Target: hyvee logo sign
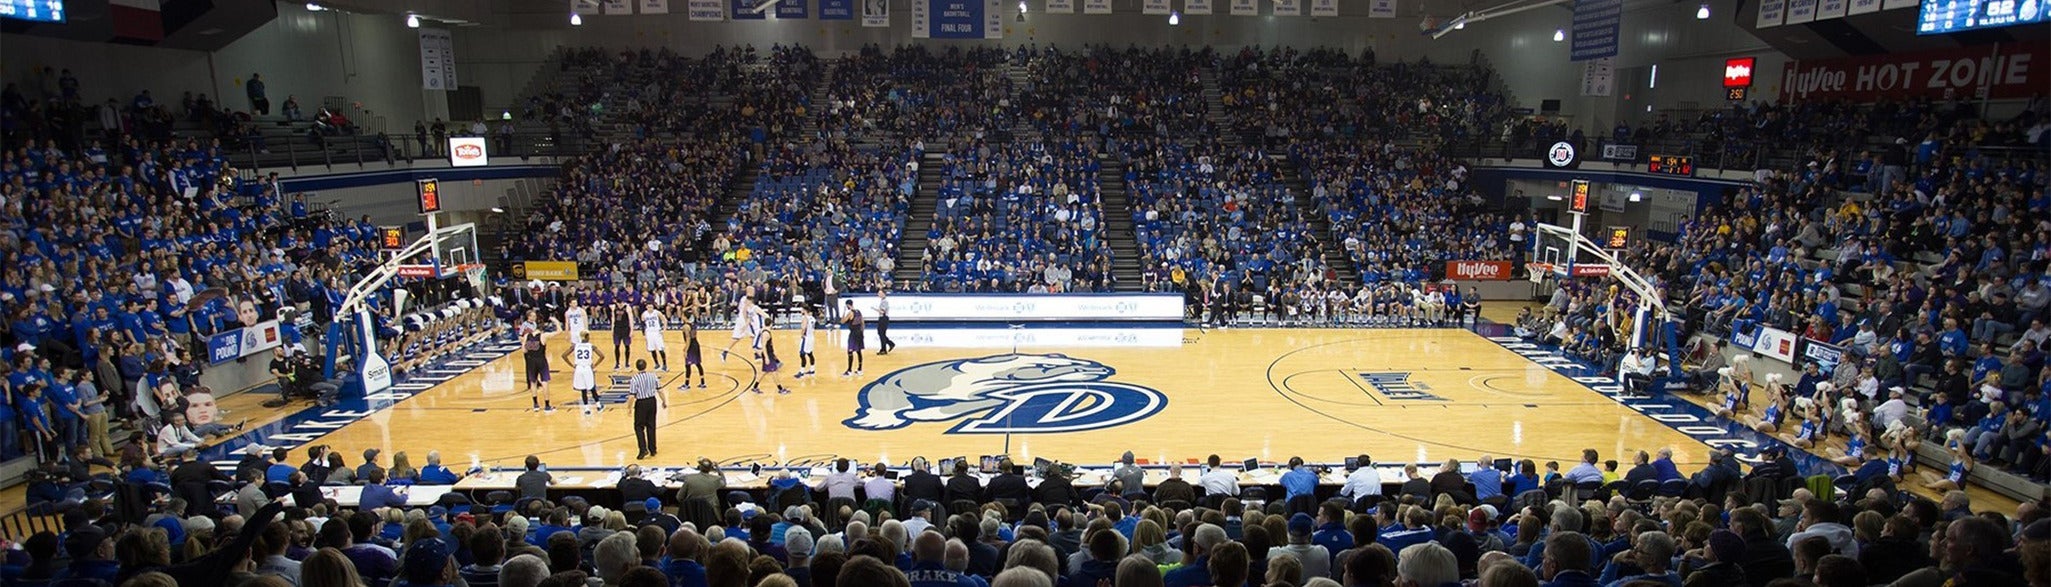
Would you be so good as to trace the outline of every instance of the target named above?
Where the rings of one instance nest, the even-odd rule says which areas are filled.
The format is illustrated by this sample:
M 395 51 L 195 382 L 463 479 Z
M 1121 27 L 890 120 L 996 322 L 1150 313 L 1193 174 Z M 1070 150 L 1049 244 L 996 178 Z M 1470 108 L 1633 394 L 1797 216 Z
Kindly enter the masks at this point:
M 1446 273 L 1449 278 L 1463 280 L 1474 280 L 1495 281 L 1511 279 L 1511 263 L 1507 261 L 1448 261 L 1446 269 Z

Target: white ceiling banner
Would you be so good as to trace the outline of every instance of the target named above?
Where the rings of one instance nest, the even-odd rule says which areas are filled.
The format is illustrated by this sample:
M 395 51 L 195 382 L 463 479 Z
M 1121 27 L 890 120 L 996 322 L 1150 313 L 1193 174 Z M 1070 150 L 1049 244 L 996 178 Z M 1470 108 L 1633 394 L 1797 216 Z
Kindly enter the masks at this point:
M 432 90 L 454 91 L 457 87 L 457 82 L 452 37 L 449 31 L 445 29 L 422 28 L 418 30 L 423 81 L 423 89 Z
M 1788 0 L 1786 24 L 1791 25 L 1808 23 L 1815 20 L 1816 8 L 1819 0 Z
M 1877 12 L 1882 9 L 1883 0 L 1851 0 L 1848 7 L 1847 15 L 1857 15 Z
M 1171 0 L 1143 0 L 1143 14 L 1152 15 L 1166 15 L 1172 12 L 1171 4 Z
M 1339 11 L 1338 0 L 1311 0 L 1310 9 L 1311 16 L 1316 17 L 1335 17 L 1339 16 Z
M 1766 28 L 1783 25 L 1787 0 L 1760 0 L 1755 28 Z
M 1274 0 L 1274 16 L 1302 16 L 1302 0 Z
M 1113 9 L 1111 0 L 1083 0 L 1084 14 L 1109 14 L 1113 13 Z
M 1822 21 L 1820 20 L 1843 18 L 1847 13 L 1847 0 L 1821 0 L 1816 11 L 1815 20 Z
M 1919 6 L 1919 0 L 1884 0 L 1883 10 L 1889 10 L 1909 8 L 1914 8 Z
M 890 26 L 890 10 L 888 0 L 860 0 L 862 8 L 862 26 L 866 28 L 886 28 Z M 919 0 L 915 0 L 914 4 L 919 3 Z
M 1396 3 L 1397 0 L 1370 0 L 1368 16 L 1371 18 L 1394 18 L 1397 12 Z
M 726 2 L 722 0 L 686 0 L 689 21 L 723 21 L 726 17 L 725 12 Z
M 911 0 L 910 13 L 912 24 L 912 30 L 911 37 L 916 39 L 931 38 L 930 4 L 928 0 Z
M 1046 0 L 1045 9 L 1045 13 L 1056 14 L 1073 14 L 1076 8 L 1075 4 L 1075 0 Z
M 1212 0 L 1185 0 L 1184 7 L 1184 13 L 1192 15 L 1209 15 L 1213 13 L 1213 9 Z
M 669 14 L 669 0 L 640 0 L 639 12 L 642 14 Z
M 634 4 L 633 0 L 603 0 L 602 5 L 602 14 L 610 16 L 627 15 L 633 15 Z
M 1255 16 L 1259 15 L 1259 7 L 1258 0 L 1230 0 L 1230 14 L 1236 16 Z

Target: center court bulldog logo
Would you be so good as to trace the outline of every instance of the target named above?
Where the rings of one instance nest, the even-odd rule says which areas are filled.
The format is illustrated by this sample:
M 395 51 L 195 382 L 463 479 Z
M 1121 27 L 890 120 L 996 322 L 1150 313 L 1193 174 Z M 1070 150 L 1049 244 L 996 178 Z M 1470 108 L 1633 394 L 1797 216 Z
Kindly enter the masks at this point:
M 1163 409 L 1168 399 L 1158 390 L 1132 384 L 1108 381 L 1116 369 L 1095 361 L 1058 354 L 1017 354 L 1013 353 L 927 363 L 899 369 L 863 387 L 856 415 L 843 422 L 847 427 L 868 430 L 900 429 L 916 422 L 940 422 L 968 418 L 947 431 L 951 434 L 1020 433 L 1061 433 L 1110 428 L 1147 418 Z

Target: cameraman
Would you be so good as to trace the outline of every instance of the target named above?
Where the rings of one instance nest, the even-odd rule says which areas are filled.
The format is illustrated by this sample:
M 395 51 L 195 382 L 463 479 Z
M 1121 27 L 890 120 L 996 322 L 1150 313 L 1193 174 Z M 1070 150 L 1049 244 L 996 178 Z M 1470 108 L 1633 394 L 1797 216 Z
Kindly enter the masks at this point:
M 307 392 L 313 396 L 321 407 L 335 405 L 340 391 L 339 385 L 324 377 L 321 361 L 309 352 L 302 350 L 296 350 L 291 354 L 295 380 L 305 386 Z

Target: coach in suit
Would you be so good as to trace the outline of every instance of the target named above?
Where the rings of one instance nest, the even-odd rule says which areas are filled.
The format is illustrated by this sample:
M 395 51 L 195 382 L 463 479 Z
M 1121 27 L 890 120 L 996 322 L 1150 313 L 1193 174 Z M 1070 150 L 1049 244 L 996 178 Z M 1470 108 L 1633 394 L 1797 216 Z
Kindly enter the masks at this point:
M 902 486 L 901 491 L 907 514 L 912 513 L 909 509 L 913 503 L 923 500 L 945 505 L 947 488 L 943 479 L 930 471 L 930 463 L 922 457 L 913 459 L 912 472 L 901 480 Z
M 991 479 L 987 487 L 987 497 L 992 501 L 1013 500 L 1014 503 L 1006 504 L 1007 510 L 1022 514 L 1026 505 L 1032 504 L 1032 491 L 1026 479 L 1014 471 L 1015 466 L 1008 458 L 1000 461 L 998 475 Z

